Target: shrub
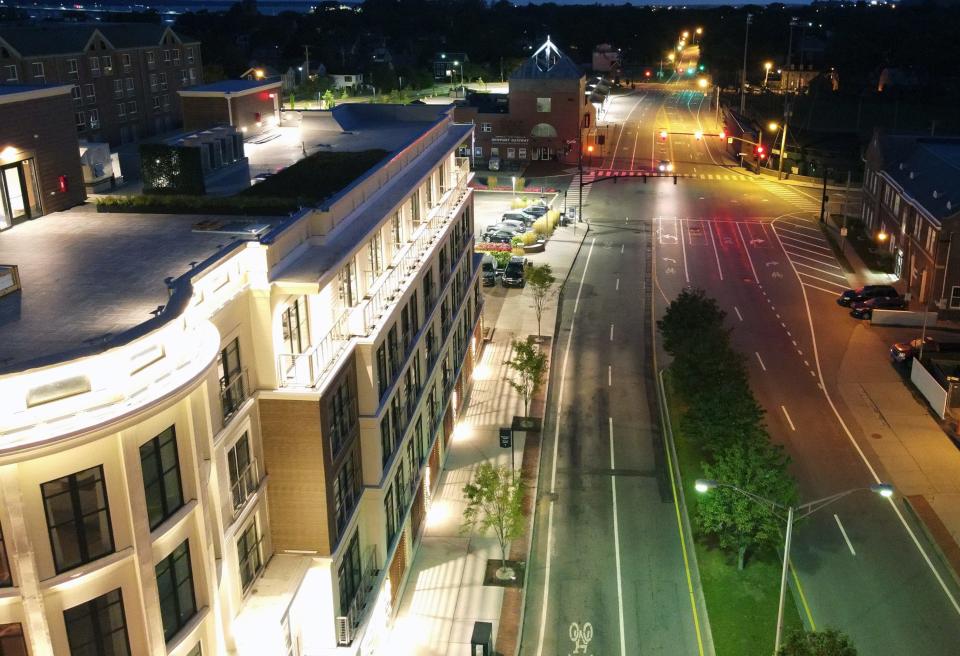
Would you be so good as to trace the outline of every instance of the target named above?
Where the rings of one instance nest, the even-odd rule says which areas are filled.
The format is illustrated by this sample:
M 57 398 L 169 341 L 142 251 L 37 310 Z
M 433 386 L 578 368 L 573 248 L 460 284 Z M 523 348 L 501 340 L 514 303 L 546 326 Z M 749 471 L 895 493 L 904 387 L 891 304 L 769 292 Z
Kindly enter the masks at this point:
M 487 177 L 487 183 L 488 187 L 492 189 L 496 187 L 497 185 L 498 180 L 496 176 L 491 175 Z
M 559 222 L 560 213 L 559 210 L 551 209 L 546 214 L 548 224 L 551 232 L 554 230 Z
M 529 246 L 533 244 L 538 240 L 538 236 L 537 232 L 533 231 L 529 231 L 521 235 L 521 239 L 524 246 Z
M 533 230 L 537 233 L 542 235 L 547 236 L 551 234 L 552 230 L 547 219 L 545 217 L 541 217 L 533 223 Z
M 107 196 L 99 198 L 97 202 L 97 212 L 135 213 L 241 215 L 264 216 L 282 216 L 287 215 L 299 209 L 300 205 L 295 199 L 266 197 L 258 198 L 241 196 L 229 197 L 218 197 L 175 195 L 141 195 L 137 196 Z

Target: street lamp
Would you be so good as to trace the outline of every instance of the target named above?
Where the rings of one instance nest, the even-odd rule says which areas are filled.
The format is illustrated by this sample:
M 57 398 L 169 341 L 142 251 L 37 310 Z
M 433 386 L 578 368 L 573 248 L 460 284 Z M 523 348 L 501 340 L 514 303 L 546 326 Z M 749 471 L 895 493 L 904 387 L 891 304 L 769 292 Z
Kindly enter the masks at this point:
M 779 125 L 776 121 L 770 121 L 768 125 L 768 128 L 771 133 L 776 133 L 780 126 Z
M 705 88 L 708 86 L 708 82 L 706 78 L 699 78 L 698 81 L 698 86 L 701 88 Z
M 770 71 L 773 67 L 773 63 L 768 61 L 764 63 L 765 74 L 763 86 L 765 90 L 768 85 L 768 78 Z
M 877 235 L 877 240 L 881 243 L 886 242 L 889 237 L 888 233 L 881 226 L 881 228 Z
M 592 144 L 587 146 L 588 160 L 588 167 L 592 167 L 592 155 L 594 150 L 594 146 Z
M 782 513 L 786 510 L 786 530 L 775 641 L 774 654 L 779 652 L 781 641 L 786 587 L 793 528 L 794 523 L 803 519 L 844 497 L 857 491 L 868 490 L 887 499 L 893 496 L 894 490 L 892 485 L 885 483 L 876 483 L 866 487 L 854 488 L 803 504 L 796 506 L 785 506 L 778 502 L 761 496 L 731 484 L 711 479 L 696 479 L 694 488 L 700 495 L 719 488 L 728 488 L 770 509 L 771 513 L 782 518 Z

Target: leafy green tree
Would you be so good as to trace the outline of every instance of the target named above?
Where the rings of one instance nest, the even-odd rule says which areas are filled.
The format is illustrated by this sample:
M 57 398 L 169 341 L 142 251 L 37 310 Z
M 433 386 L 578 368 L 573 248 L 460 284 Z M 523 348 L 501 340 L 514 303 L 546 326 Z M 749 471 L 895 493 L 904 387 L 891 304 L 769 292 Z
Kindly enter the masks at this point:
M 333 109 L 336 103 L 333 92 L 329 88 L 322 96 L 324 108 L 328 110 Z
M 857 656 L 857 651 L 848 636 L 835 629 L 829 629 L 822 631 L 812 632 L 796 631 L 790 634 L 778 652 L 776 656 Z
M 505 466 L 495 466 L 488 462 L 483 462 L 477 466 L 471 482 L 464 486 L 463 493 L 467 500 L 467 505 L 463 513 L 463 522 L 460 533 L 468 533 L 476 528 L 483 532 L 492 529 L 499 543 L 501 554 L 501 566 L 497 573 L 498 578 L 509 579 L 514 578 L 512 569 L 506 566 L 507 544 L 522 535 L 524 526 L 522 507 L 524 488 L 522 477 L 517 477 Z
M 524 404 L 524 416 L 528 415 L 530 401 L 537 390 L 543 382 L 546 370 L 546 356 L 533 342 L 531 337 L 526 340 L 512 340 L 511 345 L 513 355 L 512 359 L 507 362 L 507 366 L 515 373 L 516 378 L 508 379 L 509 384 L 522 396 Z
M 541 319 L 549 293 L 556 280 L 552 272 L 550 265 L 546 263 L 538 266 L 533 266 L 528 269 L 526 273 L 526 282 L 531 287 L 534 300 L 534 304 L 538 325 L 538 337 L 541 337 Z
M 701 532 L 716 538 L 721 549 L 737 551 L 738 570 L 743 570 L 748 553 L 761 548 L 774 546 L 779 543 L 786 518 L 781 511 L 751 498 L 736 490 L 720 486 L 699 497 L 697 505 L 697 521 Z M 732 444 L 716 455 L 714 463 L 702 463 L 705 477 L 735 486 L 756 496 L 775 501 L 784 506 L 794 503 L 797 497 L 796 483 L 787 472 L 788 460 L 781 448 L 762 439 L 748 442 Z

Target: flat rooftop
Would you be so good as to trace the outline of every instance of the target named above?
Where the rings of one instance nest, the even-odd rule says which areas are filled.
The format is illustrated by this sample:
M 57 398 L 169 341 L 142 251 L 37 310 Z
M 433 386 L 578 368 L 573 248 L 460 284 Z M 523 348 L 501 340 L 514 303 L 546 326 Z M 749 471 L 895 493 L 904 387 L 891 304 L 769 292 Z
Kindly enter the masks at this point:
M 194 227 L 203 222 L 229 223 L 250 218 L 195 215 L 164 215 L 95 213 L 90 205 L 48 215 L 16 226 L 0 234 L 0 264 L 18 266 L 22 291 L 0 297 L 0 372 L 21 369 L 23 365 L 36 360 L 53 359 L 59 354 L 85 348 L 95 348 L 106 340 L 153 318 L 151 313 L 169 300 L 165 277 L 179 277 L 242 236 L 216 232 L 197 232 Z M 254 219 L 263 225 L 279 223 L 280 218 Z
M 274 77 L 256 80 L 238 79 L 224 80 L 207 84 L 190 87 L 178 92 L 182 95 L 215 94 L 231 95 L 229 94 L 242 94 L 261 89 L 266 90 L 281 86 L 281 82 L 279 78 Z

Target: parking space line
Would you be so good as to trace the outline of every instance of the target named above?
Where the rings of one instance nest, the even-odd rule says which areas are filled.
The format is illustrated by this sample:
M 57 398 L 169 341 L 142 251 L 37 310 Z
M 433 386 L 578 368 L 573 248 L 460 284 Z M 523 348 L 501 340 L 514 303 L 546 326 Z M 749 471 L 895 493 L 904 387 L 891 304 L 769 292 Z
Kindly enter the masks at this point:
M 802 276 L 816 280 L 820 282 L 835 286 L 843 290 L 849 289 L 848 287 L 840 284 L 834 281 L 829 280 L 821 278 L 812 274 L 800 271 L 797 271 L 797 274 Z
M 712 224 L 708 221 L 708 227 L 710 231 L 711 238 L 711 242 L 715 253 L 716 262 L 718 269 L 719 276 L 721 281 L 723 281 L 723 275 L 720 263 L 719 257 L 713 232 Z
M 742 323 L 743 319 L 743 318 L 737 306 L 734 306 L 734 309 L 736 314 L 738 318 Z
M 833 291 L 816 286 L 808 283 L 802 282 L 801 284 L 805 287 L 827 293 L 834 297 L 838 295 L 838 291 Z
M 823 260 L 812 257 L 792 252 L 788 254 L 793 258 L 800 258 L 811 261 L 824 266 L 831 267 L 836 270 L 841 272 L 843 271 L 840 267 L 833 264 L 828 260 Z
M 799 242 L 810 247 L 810 248 L 801 247 L 791 242 L 798 241 L 787 237 L 785 238 L 790 241 L 784 245 L 785 250 L 790 249 L 801 250 L 815 255 L 824 256 L 832 255 L 832 251 L 828 251 L 828 249 L 824 249 L 814 244 L 809 244 L 805 242 Z M 817 248 L 822 250 L 825 252 L 820 252 L 809 249 L 811 248 Z
M 817 228 L 808 227 L 810 225 L 791 223 L 793 222 L 784 221 L 783 223 L 788 226 L 795 228 L 807 230 L 813 232 L 822 238 L 822 232 Z
M 683 238 L 683 234 L 685 230 L 683 220 L 681 217 L 678 221 L 678 240 L 681 246 L 683 263 L 686 282 L 690 284 L 690 279 L 688 270 L 687 259 L 685 248 L 685 241 Z
M 746 240 L 744 238 L 739 224 L 736 224 L 737 229 L 737 233 L 742 241 L 744 246 L 744 250 L 747 256 L 755 281 L 759 284 L 760 282 L 755 268 L 750 255 Z
M 763 371 L 767 371 L 767 370 L 763 361 L 759 353 L 755 351 L 755 354 Z
M 778 232 L 782 231 L 783 232 L 790 233 L 804 238 L 804 240 L 810 240 L 819 241 L 825 244 L 827 243 L 825 239 L 821 238 L 817 239 L 811 235 L 807 235 L 803 233 L 779 227 L 775 228 Z

